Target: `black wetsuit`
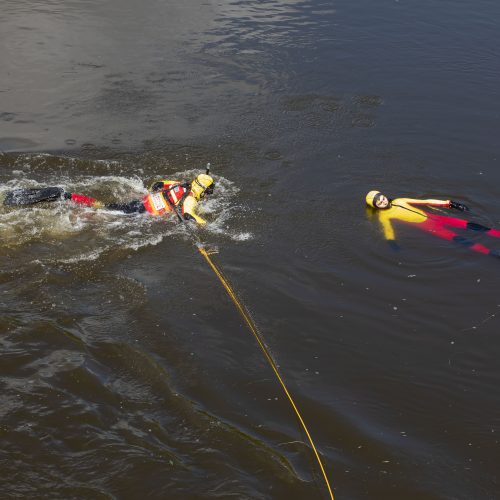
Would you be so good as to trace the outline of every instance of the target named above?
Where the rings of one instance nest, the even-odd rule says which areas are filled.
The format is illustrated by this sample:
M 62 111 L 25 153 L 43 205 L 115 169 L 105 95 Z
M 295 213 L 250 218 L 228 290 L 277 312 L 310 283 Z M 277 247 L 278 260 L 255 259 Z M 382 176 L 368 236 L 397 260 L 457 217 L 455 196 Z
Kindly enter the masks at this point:
M 118 210 L 123 212 L 127 214 L 136 213 L 145 213 L 146 209 L 142 200 L 134 200 L 127 203 L 114 203 L 104 204 L 105 208 L 112 210 Z

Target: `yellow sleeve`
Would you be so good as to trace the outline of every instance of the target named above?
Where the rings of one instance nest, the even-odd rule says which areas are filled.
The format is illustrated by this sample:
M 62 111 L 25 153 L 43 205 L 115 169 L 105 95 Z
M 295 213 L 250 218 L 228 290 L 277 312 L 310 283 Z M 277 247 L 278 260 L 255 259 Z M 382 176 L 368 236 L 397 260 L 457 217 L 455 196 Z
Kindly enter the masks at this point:
M 388 217 L 388 212 L 382 212 L 382 210 L 379 214 L 379 217 L 386 240 L 394 240 L 395 238 L 395 234 L 394 229 L 389 216 Z
M 414 199 L 404 198 L 401 200 L 403 200 L 407 203 L 415 205 L 423 205 L 436 206 L 449 207 L 450 201 L 450 200 L 425 199 L 424 200 L 420 199 Z
M 194 219 L 197 223 L 203 225 L 207 223 L 204 219 L 197 215 L 195 210 L 198 203 L 193 196 L 189 195 L 185 200 L 183 204 L 183 214 L 187 214 Z

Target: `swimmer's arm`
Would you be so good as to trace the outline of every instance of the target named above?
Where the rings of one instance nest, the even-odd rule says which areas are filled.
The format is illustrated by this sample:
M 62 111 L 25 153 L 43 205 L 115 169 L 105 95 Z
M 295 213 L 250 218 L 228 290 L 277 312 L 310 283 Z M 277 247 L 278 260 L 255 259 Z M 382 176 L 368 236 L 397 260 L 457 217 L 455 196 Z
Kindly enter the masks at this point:
M 447 200 L 427 199 L 414 199 L 404 198 L 400 200 L 413 205 L 425 205 L 441 207 L 450 207 L 451 200 Z
M 387 212 L 379 212 L 379 218 L 385 238 L 386 240 L 390 241 L 394 241 L 395 239 L 395 234 L 393 226 L 390 217 L 386 216 Z
M 183 216 L 185 220 L 195 220 L 198 224 L 203 225 L 207 222 L 196 213 L 196 207 L 198 203 L 193 196 L 189 195 L 185 200 L 182 209 Z
M 152 192 L 157 192 L 163 189 L 167 186 L 174 184 L 178 184 L 176 181 L 172 180 L 161 180 L 155 182 L 150 186 L 149 191 Z
M 386 240 L 390 247 L 393 251 L 397 252 L 401 249 L 395 240 L 395 234 L 393 226 L 389 218 L 384 218 L 381 222 L 384 233 Z
M 461 203 L 456 202 L 452 200 L 444 200 L 428 199 L 424 200 L 410 199 L 402 199 L 407 203 L 415 205 L 420 205 L 424 204 L 430 206 L 450 208 L 456 209 L 462 211 L 469 211 L 469 208 L 465 205 Z
M 164 182 L 162 181 L 157 181 L 152 184 L 149 189 L 150 192 L 157 192 L 163 189 L 164 185 Z

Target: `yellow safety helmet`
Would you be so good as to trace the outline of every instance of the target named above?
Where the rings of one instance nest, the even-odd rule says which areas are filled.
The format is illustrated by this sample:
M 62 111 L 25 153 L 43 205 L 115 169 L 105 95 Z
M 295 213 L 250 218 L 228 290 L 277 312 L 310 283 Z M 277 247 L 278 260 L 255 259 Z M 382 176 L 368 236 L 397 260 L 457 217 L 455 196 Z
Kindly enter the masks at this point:
M 215 185 L 213 179 L 210 175 L 204 174 L 200 174 L 192 181 L 191 186 L 191 190 L 198 201 L 206 194 L 212 194 Z
M 374 208 L 378 208 L 375 204 L 375 203 L 380 195 L 381 197 L 382 193 L 381 192 L 376 190 L 371 190 L 366 196 L 366 204 L 371 207 Z

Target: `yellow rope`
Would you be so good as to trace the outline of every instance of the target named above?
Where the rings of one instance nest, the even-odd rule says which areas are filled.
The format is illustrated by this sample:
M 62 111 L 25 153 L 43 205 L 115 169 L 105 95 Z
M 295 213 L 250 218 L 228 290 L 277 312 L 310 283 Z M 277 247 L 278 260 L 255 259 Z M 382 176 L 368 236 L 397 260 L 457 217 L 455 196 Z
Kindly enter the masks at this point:
M 262 340 L 254 323 L 249 314 L 237 296 L 227 279 L 223 276 L 222 272 L 213 261 L 207 251 L 202 245 L 198 244 L 198 249 L 219 279 L 222 284 L 256 339 L 258 343 L 281 385 L 295 412 L 308 438 L 324 478 L 328 491 L 332 500 L 334 500 L 333 492 L 323 465 L 318 452 L 306 425 L 291 395 L 288 390 L 284 381 L 281 376 L 277 365 L 268 349 Z

